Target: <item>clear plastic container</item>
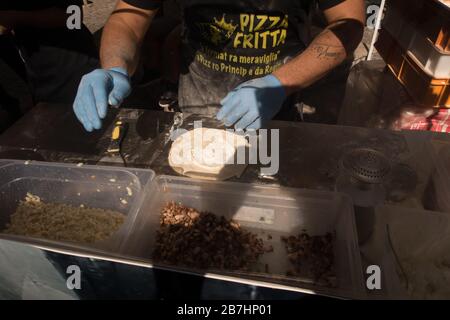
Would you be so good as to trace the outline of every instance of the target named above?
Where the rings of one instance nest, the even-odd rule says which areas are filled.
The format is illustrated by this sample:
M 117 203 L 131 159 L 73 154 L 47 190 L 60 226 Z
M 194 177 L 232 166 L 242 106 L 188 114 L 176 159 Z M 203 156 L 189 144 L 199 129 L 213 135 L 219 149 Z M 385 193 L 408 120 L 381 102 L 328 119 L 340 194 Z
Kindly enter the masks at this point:
M 142 201 L 145 187 L 154 177 L 154 172 L 150 170 L 133 169 L 80 165 L 60 164 L 28 161 L 0 160 L 0 238 L 14 240 L 31 244 L 46 246 L 57 249 L 62 248 L 68 250 L 77 251 L 88 248 L 116 253 L 125 237 L 129 232 Z M 10 216 L 15 212 L 20 201 L 25 199 L 27 193 L 36 195 L 46 202 L 58 203 L 114 210 L 126 215 L 125 222 L 117 232 L 110 239 L 90 245 L 64 243 L 42 239 L 2 234 L 1 232 L 10 220 Z
M 393 206 L 381 206 L 376 208 L 377 223 L 371 245 L 361 249 L 365 257 L 380 266 L 382 278 L 382 291 L 375 294 L 388 299 L 450 299 L 450 293 L 450 239 L 450 217 L 447 213 L 397 207 Z
M 152 182 L 129 237 L 122 248 L 121 253 L 131 258 L 152 263 L 151 257 L 155 244 L 156 232 L 159 227 L 161 209 L 169 202 L 173 201 L 203 211 L 207 211 L 236 220 L 245 228 L 255 233 L 264 240 L 265 244 L 273 246 L 274 252 L 264 254 L 249 273 L 218 270 L 196 270 L 156 264 L 156 267 L 190 273 L 214 275 L 219 279 L 223 276 L 232 281 L 246 283 L 245 279 L 253 280 L 259 285 L 273 287 L 277 285 L 289 290 L 320 293 L 327 295 L 345 297 L 360 297 L 364 294 L 362 272 L 352 204 L 348 196 L 338 193 L 285 188 L 274 186 L 258 186 L 250 184 L 223 182 L 201 181 L 191 179 L 165 176 L 159 176 Z M 329 232 L 336 232 L 334 245 L 335 255 L 335 268 L 337 279 L 337 288 L 328 288 L 315 285 L 311 279 L 301 279 L 286 276 L 286 272 L 291 268 L 284 245 L 279 237 L 299 234 L 305 229 L 311 235 L 323 235 Z M 266 263 L 268 265 L 269 273 L 264 272 Z

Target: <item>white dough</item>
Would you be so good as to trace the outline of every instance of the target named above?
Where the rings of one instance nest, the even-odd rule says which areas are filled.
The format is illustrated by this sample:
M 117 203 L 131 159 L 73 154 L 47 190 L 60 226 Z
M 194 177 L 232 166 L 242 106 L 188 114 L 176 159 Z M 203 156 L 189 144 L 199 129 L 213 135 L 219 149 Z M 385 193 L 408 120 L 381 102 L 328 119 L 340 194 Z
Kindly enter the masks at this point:
M 247 140 L 243 136 L 230 131 L 206 128 L 197 128 L 180 135 L 173 143 L 169 155 L 169 164 L 176 172 L 187 176 L 212 180 L 224 180 L 236 176 L 240 176 L 247 165 L 245 162 L 247 152 L 248 144 Z M 243 163 L 237 163 L 237 154 L 243 155 L 238 158 L 244 160 Z

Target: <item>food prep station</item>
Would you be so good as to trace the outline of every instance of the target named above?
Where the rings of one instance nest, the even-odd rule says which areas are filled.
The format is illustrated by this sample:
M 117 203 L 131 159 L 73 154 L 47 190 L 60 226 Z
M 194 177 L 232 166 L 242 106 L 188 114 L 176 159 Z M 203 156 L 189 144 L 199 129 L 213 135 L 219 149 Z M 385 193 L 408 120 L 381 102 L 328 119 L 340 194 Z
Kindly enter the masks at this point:
M 46 201 L 115 210 L 126 215 L 125 224 L 108 240 L 90 246 L 1 234 L 1 247 L 13 244 L 27 255 L 30 249 L 70 256 L 148 268 L 157 268 L 198 275 L 220 280 L 333 297 L 365 299 L 417 297 L 405 281 L 403 258 L 414 264 L 414 253 L 407 244 L 414 243 L 418 256 L 430 247 L 429 259 L 434 259 L 433 252 L 442 259 L 444 241 L 450 234 L 450 137 L 428 132 L 393 131 L 301 123 L 272 121 L 270 128 L 279 129 L 280 153 L 279 173 L 272 176 L 261 175 L 259 165 L 250 165 L 241 177 L 222 182 L 196 180 L 177 175 L 168 164 L 167 157 L 170 145 L 170 133 L 177 128 L 191 129 L 195 120 L 204 120 L 203 126 L 208 126 L 208 120 L 196 115 L 186 116 L 142 109 L 124 109 L 111 112 L 102 131 L 89 135 L 77 124 L 70 107 L 44 104 L 38 106 L 0 137 L 0 191 L 1 212 L 0 231 L 4 228 L 19 202 L 30 192 Z M 264 254 L 250 271 L 199 270 L 172 265 L 154 263 L 152 256 L 162 206 L 171 201 L 236 220 L 242 226 L 256 234 L 273 247 L 273 252 Z M 319 286 L 312 279 L 285 275 L 290 267 L 281 237 L 299 234 L 303 229 L 314 235 L 335 233 L 334 248 L 336 287 Z M 382 199 L 372 200 L 370 192 L 367 204 L 354 203 L 363 197 L 352 193 L 342 176 L 350 173 L 342 170 L 342 158 L 355 150 L 363 150 L 370 167 L 379 164 L 374 158 L 379 153 L 389 160 L 389 174 L 376 184 L 384 190 Z M 126 166 L 108 165 L 99 161 L 107 148 L 116 118 L 128 122 L 129 129 L 121 146 Z M 382 290 L 368 290 L 366 286 L 366 267 L 374 264 L 380 266 L 382 273 Z M 8 250 L 3 250 L 2 254 L 8 258 Z

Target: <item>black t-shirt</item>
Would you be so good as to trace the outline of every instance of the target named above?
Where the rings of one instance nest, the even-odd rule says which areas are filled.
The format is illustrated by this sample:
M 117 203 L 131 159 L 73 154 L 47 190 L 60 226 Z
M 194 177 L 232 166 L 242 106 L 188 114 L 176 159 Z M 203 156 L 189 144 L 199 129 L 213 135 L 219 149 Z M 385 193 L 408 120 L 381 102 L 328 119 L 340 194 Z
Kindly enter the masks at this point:
M 209 95 L 218 95 L 214 100 L 204 102 L 211 103 L 219 101 L 229 89 L 245 80 L 264 76 L 271 73 L 285 62 L 288 57 L 293 57 L 305 49 L 307 44 L 302 35 L 302 28 L 305 26 L 309 10 L 317 3 L 320 9 L 325 10 L 345 1 L 346 0 L 179 0 L 184 16 L 184 24 L 182 40 L 183 47 L 182 74 L 189 74 L 192 79 L 190 87 L 199 87 L 198 82 L 207 83 Z M 157 8 L 163 1 L 153 0 L 124 0 L 128 3 L 137 7 L 148 9 Z

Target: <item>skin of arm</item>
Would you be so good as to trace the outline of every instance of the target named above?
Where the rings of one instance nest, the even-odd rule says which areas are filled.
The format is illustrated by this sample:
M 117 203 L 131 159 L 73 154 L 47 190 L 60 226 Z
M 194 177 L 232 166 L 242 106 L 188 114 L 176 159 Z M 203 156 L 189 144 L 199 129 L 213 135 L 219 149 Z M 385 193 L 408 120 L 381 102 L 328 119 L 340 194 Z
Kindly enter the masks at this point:
M 63 9 L 54 7 L 46 9 L 31 11 L 9 11 L 11 10 L 0 11 L 0 24 L 3 28 L 8 29 L 13 29 L 23 27 L 46 28 L 62 27 L 66 26 L 67 17 L 66 13 Z
M 320 79 L 333 69 L 342 63 L 353 51 L 362 38 L 362 32 L 360 26 L 364 27 L 365 19 L 365 6 L 363 0 L 348 0 L 336 6 L 324 11 L 325 16 L 329 24 L 327 28 L 315 38 L 306 50 L 301 54 L 275 71 L 273 75 L 277 77 L 284 87 L 288 95 L 307 87 Z
M 146 10 L 137 8 L 127 4 L 123 1 L 119 1 L 114 11 L 105 26 L 102 37 L 100 53 L 102 68 L 107 69 L 115 67 L 120 67 L 126 69 L 130 75 L 134 73 L 138 62 L 140 47 L 153 18 L 157 14 L 157 9 L 153 10 Z

